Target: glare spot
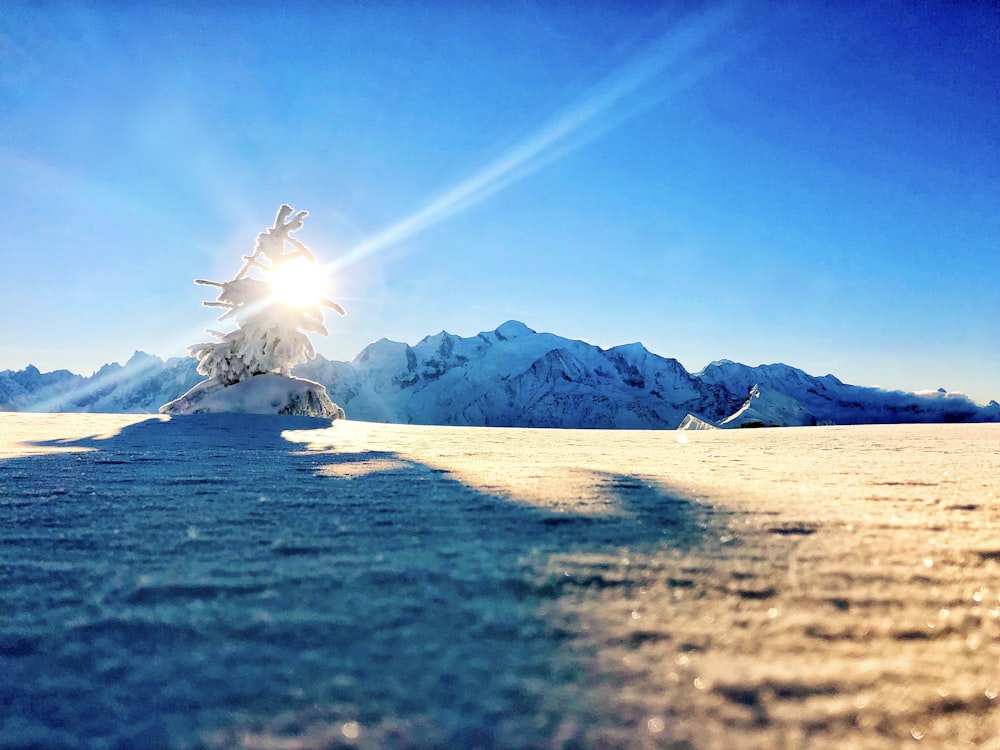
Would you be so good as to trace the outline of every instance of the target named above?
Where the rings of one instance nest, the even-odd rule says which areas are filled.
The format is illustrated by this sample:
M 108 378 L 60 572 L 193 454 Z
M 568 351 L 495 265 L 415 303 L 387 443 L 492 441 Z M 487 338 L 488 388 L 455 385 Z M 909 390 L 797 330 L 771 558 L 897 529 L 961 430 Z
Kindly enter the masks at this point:
M 862 714 L 855 720 L 859 727 L 866 730 L 872 728 L 876 723 L 877 719 L 874 715 L 868 714 Z
M 913 738 L 917 740 L 923 739 L 924 735 L 922 731 L 915 727 L 911 729 L 910 733 Z
M 641 617 L 641 613 L 634 609 L 631 613 L 631 619 L 636 620 L 640 619 Z
M 350 721 L 343 724 L 341 728 L 341 732 L 347 739 L 355 739 L 359 737 L 360 733 L 360 726 L 358 722 Z
M 997 689 L 993 688 L 988 688 L 985 692 L 985 696 L 989 700 L 995 700 L 999 694 Z
M 778 614 L 778 610 L 777 609 L 772 607 L 773 608 L 769 608 L 767 613 L 769 618 L 773 619 L 777 618 Z
M 697 690 L 705 690 L 707 686 L 704 680 L 700 677 L 696 677 L 693 682 L 694 686 Z
M 271 284 L 275 297 L 283 303 L 292 307 L 306 308 L 317 305 L 324 294 L 324 272 L 314 264 L 302 258 L 298 258 L 279 265 L 273 272 L 271 278 Z
M 662 718 L 656 717 L 648 719 L 647 726 L 649 732 L 655 734 L 662 732 L 666 726 Z
M 933 559 L 930 557 L 925 557 L 923 560 L 923 565 L 928 568 L 933 567 L 934 563 Z
M 676 439 L 679 444 L 687 444 L 688 440 L 687 436 L 683 434 L 678 434 Z
M 980 646 L 981 640 L 979 634 L 972 634 L 967 637 L 966 642 L 967 647 L 971 650 L 976 650 Z

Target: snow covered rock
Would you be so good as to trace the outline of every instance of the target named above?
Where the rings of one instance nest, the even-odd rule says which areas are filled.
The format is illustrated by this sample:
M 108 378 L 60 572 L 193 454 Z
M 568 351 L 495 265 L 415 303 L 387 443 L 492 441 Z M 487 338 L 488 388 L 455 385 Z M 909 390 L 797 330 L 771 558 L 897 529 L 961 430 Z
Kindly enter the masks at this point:
M 331 401 L 324 386 L 309 380 L 275 374 L 262 374 L 229 386 L 215 380 L 208 380 L 197 384 L 181 397 L 162 406 L 159 412 L 170 415 L 185 415 L 211 413 L 229 413 L 272 414 L 328 418 L 332 420 L 345 418 L 344 410 Z
M 711 423 L 694 415 L 689 413 L 685 417 L 677 428 L 679 430 L 709 430 L 718 429 L 717 425 Z

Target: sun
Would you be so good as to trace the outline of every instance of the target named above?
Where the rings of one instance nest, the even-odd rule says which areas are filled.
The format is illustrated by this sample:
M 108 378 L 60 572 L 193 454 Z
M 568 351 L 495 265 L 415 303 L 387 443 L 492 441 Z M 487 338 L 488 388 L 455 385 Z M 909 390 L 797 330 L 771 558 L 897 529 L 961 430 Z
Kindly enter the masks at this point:
M 325 276 L 321 268 L 303 258 L 297 258 L 281 264 L 273 271 L 270 281 L 274 297 L 282 303 L 292 307 L 303 308 L 318 305 L 323 297 Z

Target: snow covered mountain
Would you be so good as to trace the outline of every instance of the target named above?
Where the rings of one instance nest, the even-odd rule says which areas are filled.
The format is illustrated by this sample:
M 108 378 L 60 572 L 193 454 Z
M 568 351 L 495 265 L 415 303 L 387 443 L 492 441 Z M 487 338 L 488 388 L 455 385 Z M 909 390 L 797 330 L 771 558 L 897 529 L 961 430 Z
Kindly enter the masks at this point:
M 784 364 L 751 367 L 722 359 L 691 375 L 678 361 L 653 354 L 637 343 L 605 349 L 548 333 L 538 333 L 514 320 L 467 339 L 443 331 L 412 345 L 382 339 L 369 345 L 350 363 L 319 358 L 296 368 L 294 374 L 321 383 L 351 419 L 399 423 L 585 428 L 674 429 L 691 413 L 707 424 L 726 426 L 877 423 L 886 422 L 1000 421 L 1000 406 L 995 402 L 982 408 L 961 394 L 938 392 L 916 394 L 846 385 L 830 374 L 819 378 Z M 108 364 L 88 379 L 65 371 L 42 374 L 35 368 L 0 372 L 0 409 L 31 411 L 156 412 L 161 405 L 178 397 L 200 380 L 194 359 L 178 358 L 165 361 L 138 351 L 125 365 Z
M 1000 421 L 1000 404 L 992 400 L 987 407 L 981 407 L 963 394 L 944 390 L 916 393 L 895 391 L 845 384 L 832 375 L 817 377 L 785 364 L 775 364 L 753 367 L 721 359 L 712 363 L 694 375 L 699 379 L 724 388 L 732 393 L 749 394 L 753 388 L 759 388 L 766 401 L 773 401 L 778 394 L 792 400 L 803 412 L 773 421 L 783 425 L 828 423 L 841 424 L 935 422 Z M 792 409 L 787 402 L 782 408 Z
M 706 411 L 711 418 L 723 418 L 734 399 L 724 388 L 698 380 L 688 373 L 679 362 L 654 355 L 637 343 L 604 350 L 589 344 L 535 331 L 513 320 L 494 330 L 467 339 L 442 332 L 411 346 L 382 339 L 370 345 L 349 364 L 314 361 L 297 369 L 296 373 L 327 385 L 332 398 L 343 406 L 350 418 L 404 423 L 550 427 L 637 428 L 675 428 L 689 411 Z
M 165 362 L 157 357 L 138 351 L 123 365 L 116 363 L 105 365 L 91 376 L 85 377 L 63 370 L 42 374 L 32 365 L 22 371 L 0 371 L 0 410 L 12 411 L 65 412 L 156 413 L 159 405 L 176 398 L 204 378 L 196 372 L 197 362 L 194 358 L 171 358 Z

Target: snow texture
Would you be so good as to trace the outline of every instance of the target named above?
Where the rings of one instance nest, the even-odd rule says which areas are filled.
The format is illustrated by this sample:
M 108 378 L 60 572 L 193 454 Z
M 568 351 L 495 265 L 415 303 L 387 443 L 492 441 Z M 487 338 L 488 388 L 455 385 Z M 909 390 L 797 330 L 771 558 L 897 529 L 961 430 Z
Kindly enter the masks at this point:
M 4 610 L 0 638 L 0 748 L 690 748 L 776 748 L 995 747 L 1000 731 L 1000 457 L 998 425 L 918 425 L 689 432 L 583 431 L 398 426 L 256 414 L 142 418 L 117 415 L 0 414 L 0 598 Z

